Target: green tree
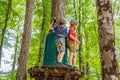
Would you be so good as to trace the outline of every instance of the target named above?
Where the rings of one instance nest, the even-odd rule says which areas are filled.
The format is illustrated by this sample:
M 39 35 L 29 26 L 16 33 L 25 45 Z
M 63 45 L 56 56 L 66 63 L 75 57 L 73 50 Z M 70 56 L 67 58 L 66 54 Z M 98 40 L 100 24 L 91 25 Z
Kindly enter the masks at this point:
M 8 21 L 10 16 L 10 12 L 12 4 L 12 0 L 9 0 L 8 3 L 8 7 L 7 8 L 5 21 L 4 26 L 2 30 L 2 36 L 1 34 L 2 38 L 1 36 L 0 47 L 0 68 L 1 66 L 1 60 L 2 50 L 4 39 L 5 34 L 7 26 Z
M 33 10 L 34 0 L 26 0 L 26 11 L 24 25 L 24 30 L 22 38 L 22 41 L 20 54 L 18 67 L 16 76 L 16 80 L 26 80 L 26 73 L 27 67 L 28 57 L 30 43 L 31 35 L 32 28 L 31 30 L 32 27 L 31 25 L 32 23 L 32 16 Z
M 38 63 L 41 64 L 42 62 L 43 53 L 44 49 L 44 45 L 45 37 L 48 32 L 49 26 L 51 15 L 50 16 L 51 12 L 50 9 L 51 11 L 51 6 L 48 5 L 50 4 L 49 0 L 46 1 L 42 0 L 43 14 L 42 22 L 42 26 L 40 28 L 39 41 L 40 39 L 39 46 L 39 51 L 38 55 L 39 53 L 38 58 Z M 47 6 L 46 7 L 46 5 L 47 5 Z M 50 8 L 47 8 L 48 7 Z M 49 14 L 48 15 L 48 13 L 49 13 Z
M 116 59 L 115 50 L 115 41 L 114 28 L 114 24 L 112 11 L 112 7 L 110 3 L 110 0 L 105 0 L 107 1 L 101 0 L 97 0 L 96 2 L 98 17 L 98 25 L 99 41 L 100 51 L 102 71 L 102 80 L 109 80 L 114 79 L 118 80 L 120 79 L 119 77 L 118 68 L 118 64 Z

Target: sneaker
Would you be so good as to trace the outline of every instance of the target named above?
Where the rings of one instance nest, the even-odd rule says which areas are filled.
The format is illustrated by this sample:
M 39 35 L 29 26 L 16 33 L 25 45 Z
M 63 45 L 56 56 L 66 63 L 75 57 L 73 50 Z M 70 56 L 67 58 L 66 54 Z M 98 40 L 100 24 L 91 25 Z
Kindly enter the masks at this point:
M 56 66 L 61 67 L 67 67 L 64 65 L 60 62 L 58 62 Z
M 73 66 L 72 65 L 68 65 L 68 68 L 73 68 Z
M 74 69 L 79 69 L 75 66 L 73 66 Z

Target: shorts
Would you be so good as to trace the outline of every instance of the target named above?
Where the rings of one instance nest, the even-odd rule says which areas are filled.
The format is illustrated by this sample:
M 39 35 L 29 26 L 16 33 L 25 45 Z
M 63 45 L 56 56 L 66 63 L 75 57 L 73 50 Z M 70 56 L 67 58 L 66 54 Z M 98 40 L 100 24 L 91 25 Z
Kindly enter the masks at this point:
M 56 43 L 57 51 L 60 52 L 62 51 L 65 52 L 65 38 L 58 38 L 60 39 L 56 39 Z
M 71 53 L 72 52 L 76 52 L 76 46 L 78 45 L 75 45 L 75 42 L 68 42 L 68 47 Z

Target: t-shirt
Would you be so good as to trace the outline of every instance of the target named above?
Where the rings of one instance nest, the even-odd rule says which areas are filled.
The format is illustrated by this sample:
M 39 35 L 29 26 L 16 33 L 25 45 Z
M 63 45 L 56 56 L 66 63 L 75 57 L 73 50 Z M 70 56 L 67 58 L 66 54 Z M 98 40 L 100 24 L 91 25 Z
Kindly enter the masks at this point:
M 59 32 L 61 32 L 62 35 L 64 35 L 64 36 L 56 36 L 56 39 L 58 39 L 58 38 L 65 38 L 65 36 L 67 35 L 67 28 L 64 27 L 63 26 L 59 26 L 59 29 L 58 29 L 58 26 L 56 26 L 54 27 L 55 33 L 58 35 L 59 34 Z M 59 31 L 60 30 L 60 31 Z
M 68 42 L 74 42 L 74 40 L 69 37 L 71 35 L 75 37 L 77 37 L 77 35 L 74 29 L 75 28 L 70 28 L 68 32 Z

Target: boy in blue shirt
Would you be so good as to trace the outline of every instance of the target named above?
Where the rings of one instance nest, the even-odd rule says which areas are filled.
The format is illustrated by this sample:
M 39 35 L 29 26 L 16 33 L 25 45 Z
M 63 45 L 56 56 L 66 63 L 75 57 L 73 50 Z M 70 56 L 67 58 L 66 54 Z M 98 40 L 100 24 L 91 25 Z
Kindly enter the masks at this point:
M 61 18 L 59 22 L 59 25 L 58 26 L 54 26 L 53 28 L 53 24 L 56 22 L 52 21 L 52 23 L 50 25 L 50 30 L 54 30 L 57 36 L 56 37 L 56 45 L 58 53 L 57 60 L 57 66 L 65 66 L 62 64 L 62 60 L 65 53 L 65 37 L 67 34 L 67 28 L 65 28 L 66 22 L 67 21 L 63 18 Z

